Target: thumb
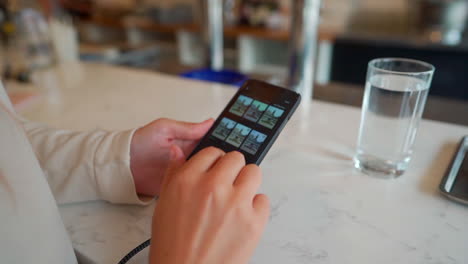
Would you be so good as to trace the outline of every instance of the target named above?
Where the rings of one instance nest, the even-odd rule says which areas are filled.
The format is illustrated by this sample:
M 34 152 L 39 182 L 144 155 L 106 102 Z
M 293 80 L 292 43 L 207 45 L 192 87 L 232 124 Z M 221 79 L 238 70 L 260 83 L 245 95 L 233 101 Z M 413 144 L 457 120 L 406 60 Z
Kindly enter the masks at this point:
M 171 145 L 169 153 L 170 157 L 168 168 L 167 167 L 165 178 L 164 176 L 163 186 L 166 186 L 171 179 L 179 168 L 182 166 L 185 161 L 185 156 L 182 150 L 179 146 L 175 145 Z
M 193 123 L 178 121 L 172 121 L 171 132 L 172 130 L 173 135 L 176 139 L 189 140 L 197 140 L 204 136 L 208 131 L 213 124 L 214 120 L 210 118 L 210 119 L 204 121 L 200 123 Z

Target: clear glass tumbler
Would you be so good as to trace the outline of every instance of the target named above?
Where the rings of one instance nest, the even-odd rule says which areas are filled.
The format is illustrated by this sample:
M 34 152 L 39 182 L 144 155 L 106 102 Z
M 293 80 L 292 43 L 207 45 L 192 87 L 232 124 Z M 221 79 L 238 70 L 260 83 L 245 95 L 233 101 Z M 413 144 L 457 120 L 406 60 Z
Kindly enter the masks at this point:
M 360 129 L 357 150 L 354 160 L 355 167 L 366 174 L 386 178 L 394 178 L 403 174 L 407 168 L 413 151 L 413 147 L 419 122 L 423 112 L 435 68 L 430 64 L 421 61 L 396 58 L 384 58 L 373 60 L 369 62 L 366 82 L 365 93 L 363 101 Z

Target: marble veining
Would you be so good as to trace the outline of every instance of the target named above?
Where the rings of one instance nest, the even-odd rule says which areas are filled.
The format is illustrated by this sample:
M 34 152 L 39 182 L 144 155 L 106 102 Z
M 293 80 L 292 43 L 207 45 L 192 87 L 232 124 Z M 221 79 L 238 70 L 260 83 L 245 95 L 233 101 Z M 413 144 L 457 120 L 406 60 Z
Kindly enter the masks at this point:
M 360 118 L 360 109 L 317 101 L 308 103 L 305 99 L 263 162 L 263 180 L 261 191 L 270 197 L 272 210 L 269 223 L 251 262 L 255 264 L 285 263 L 292 264 L 312 263 L 389 264 L 401 263 L 430 264 L 468 264 L 468 207 L 454 203 L 440 195 L 437 188 L 459 140 L 468 133 L 468 127 L 458 126 L 425 120 L 421 122 L 410 167 L 402 177 L 392 180 L 383 180 L 363 175 L 353 169 L 352 162 Z M 58 83 L 46 91 L 52 97 L 24 114 L 28 119 L 45 122 L 55 127 L 84 130 L 98 127 L 106 129 L 125 129 L 140 126 L 158 117 L 166 117 L 190 121 L 200 121 L 217 115 L 236 91 L 230 87 L 180 79 L 164 75 L 107 66 L 90 64 L 84 67 L 80 64 L 72 67 L 79 73 L 76 78 L 61 71 L 43 72 L 44 75 L 59 75 L 49 79 Z M 112 205 L 105 202 L 91 202 L 59 207 L 75 249 L 90 263 L 115 263 L 128 252 L 149 237 L 154 204 L 146 207 Z M 146 263 L 147 251 L 138 257 L 137 263 Z

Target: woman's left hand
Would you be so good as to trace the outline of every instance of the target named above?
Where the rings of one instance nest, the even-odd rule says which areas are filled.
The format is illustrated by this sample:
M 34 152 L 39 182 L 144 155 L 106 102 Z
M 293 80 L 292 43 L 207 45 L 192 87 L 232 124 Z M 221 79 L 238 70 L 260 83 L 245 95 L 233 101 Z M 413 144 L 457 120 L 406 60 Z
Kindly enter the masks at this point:
M 131 156 L 130 166 L 133 176 L 137 193 L 139 194 L 152 196 L 159 195 L 162 180 L 170 161 L 170 146 L 175 145 L 181 148 L 186 158 L 194 148 L 198 142 L 207 132 L 213 124 L 214 120 L 210 119 L 200 123 L 188 123 L 164 118 L 156 120 L 145 126 L 138 129 L 134 134 L 131 143 L 130 157 Z

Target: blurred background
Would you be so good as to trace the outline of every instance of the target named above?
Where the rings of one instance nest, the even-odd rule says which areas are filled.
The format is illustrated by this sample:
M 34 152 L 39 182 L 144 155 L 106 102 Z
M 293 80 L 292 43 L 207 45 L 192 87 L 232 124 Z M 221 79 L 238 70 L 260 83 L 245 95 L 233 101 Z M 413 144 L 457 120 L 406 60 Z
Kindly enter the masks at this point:
M 116 65 L 181 76 L 206 66 L 203 33 L 207 14 L 201 0 L 24 0 L 10 1 L 0 0 L 1 42 L 1 73 L 4 81 L 29 83 L 34 72 L 66 62 L 75 61 Z M 327 101 L 357 106 L 361 105 L 367 66 L 371 59 L 381 57 L 404 57 L 422 60 L 435 65 L 436 71 L 424 117 L 445 122 L 468 125 L 468 0 L 322 0 L 320 8 L 320 23 L 317 35 L 314 62 L 314 98 Z M 231 73 L 284 85 L 288 75 L 291 33 L 295 16 L 302 15 L 293 6 L 293 0 L 220 0 L 222 7 L 223 19 L 223 68 Z

